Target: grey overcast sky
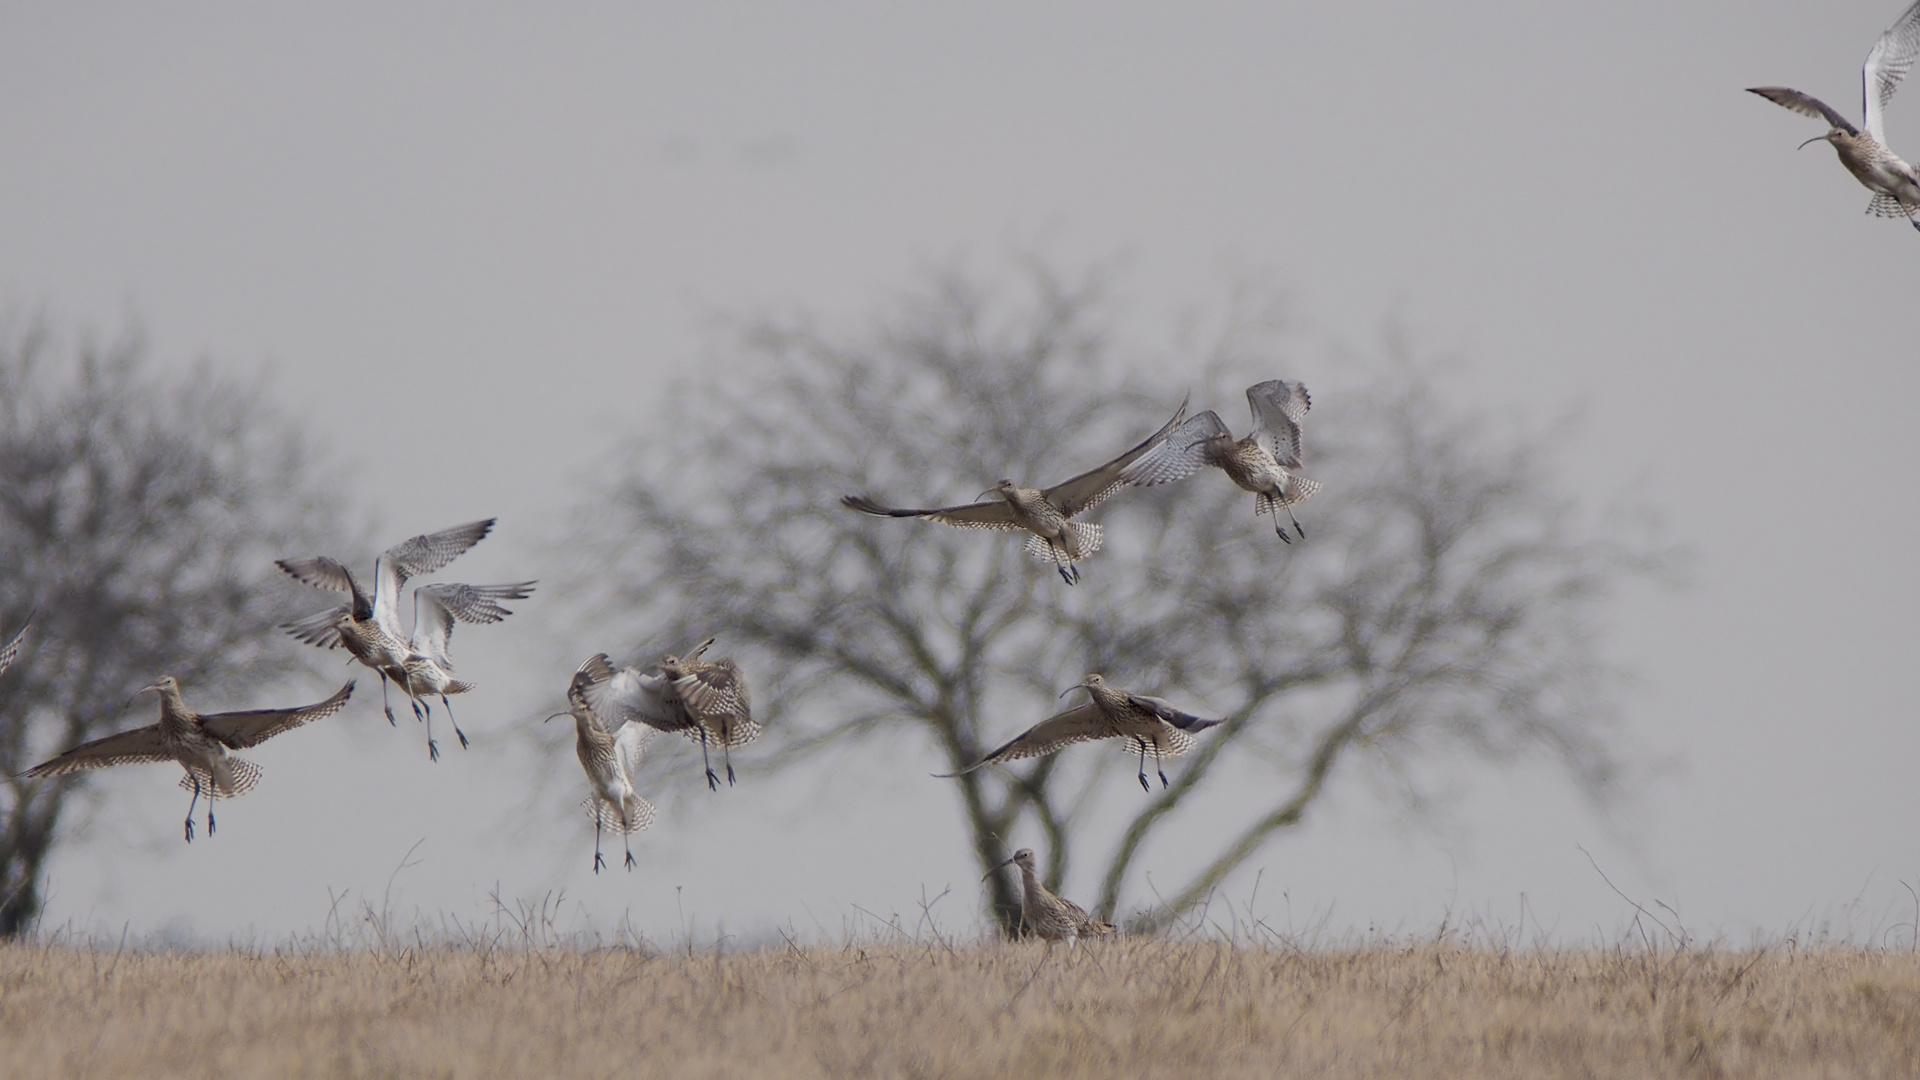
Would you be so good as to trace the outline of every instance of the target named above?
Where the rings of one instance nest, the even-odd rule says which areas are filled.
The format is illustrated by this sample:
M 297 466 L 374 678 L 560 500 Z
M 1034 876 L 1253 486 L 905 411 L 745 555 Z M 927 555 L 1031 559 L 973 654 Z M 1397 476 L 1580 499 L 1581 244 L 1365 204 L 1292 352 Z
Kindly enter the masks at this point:
M 1640 485 L 1697 557 L 1691 589 L 1630 594 L 1608 626 L 1611 652 L 1639 676 L 1623 693 L 1635 739 L 1673 767 L 1603 821 L 1544 766 L 1449 769 L 1462 795 L 1434 825 L 1404 823 L 1356 784 L 1260 857 L 1259 912 L 1280 925 L 1429 930 L 1450 909 L 1542 929 L 1567 937 L 1615 932 L 1630 913 L 1577 850 L 1584 845 L 1628 893 L 1672 904 L 1697 934 L 1891 928 L 1920 878 L 1915 551 L 1920 234 L 1861 214 L 1869 198 L 1821 146 L 1793 149 L 1822 128 L 1742 91 L 1782 83 L 1856 111 L 1861 61 L 1900 1 L 1079 4 L 1024 1 L 956 4 L 274 5 L 12 3 L 0 7 L 0 310 L 103 336 L 138 325 L 161 363 L 271 372 L 272 394 L 329 440 L 386 540 L 492 514 L 500 529 L 458 565 L 462 581 L 553 576 L 545 555 L 617 434 L 650 417 L 658 390 L 699 370 L 717 312 L 807 308 L 852 323 L 885 304 L 918 267 L 962 257 L 989 274 L 1029 250 L 1067 271 L 1112 259 L 1144 341 L 1248 272 L 1283 286 L 1294 301 L 1294 379 L 1334 385 L 1336 346 L 1369 347 L 1391 314 L 1421 347 L 1471 357 L 1460 394 L 1543 420 L 1584 404 L 1567 483 L 1593 505 Z M 592 876 L 570 755 L 549 771 L 501 744 L 428 765 L 416 730 L 395 733 L 361 707 L 256 753 L 270 781 L 224 810 L 214 842 L 178 842 L 179 792 L 161 768 L 105 773 L 91 826 L 53 861 L 47 927 L 274 940 L 388 896 L 398 916 L 485 918 L 492 903 L 565 890 L 567 919 L 670 935 L 786 926 L 825 936 L 953 886 L 941 919 L 969 927 L 980 899 L 946 789 L 903 742 L 833 776 L 760 777 L 715 797 L 680 779 L 637 848 L 643 871 Z M 467 728 L 499 738 L 553 707 L 578 656 L 625 649 L 541 596 L 503 628 L 461 632 L 457 655 L 482 688 L 458 705 Z M 1888 109 L 1891 142 L 1920 155 L 1920 88 Z M 375 454 L 402 456 L 434 484 L 423 490 L 374 469 Z

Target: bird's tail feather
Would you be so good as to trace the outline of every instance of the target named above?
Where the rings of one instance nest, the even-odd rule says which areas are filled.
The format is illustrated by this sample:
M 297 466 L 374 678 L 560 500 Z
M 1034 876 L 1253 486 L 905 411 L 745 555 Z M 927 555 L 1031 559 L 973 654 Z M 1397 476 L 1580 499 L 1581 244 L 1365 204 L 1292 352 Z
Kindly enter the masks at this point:
M 232 798 L 250 791 L 258 782 L 264 770 L 249 760 L 228 756 L 220 763 L 225 766 L 226 777 L 219 777 L 197 767 L 188 767 L 188 774 L 181 779 L 179 786 L 184 790 L 194 791 L 197 781 L 201 795 L 210 798 Z
M 1067 528 L 1073 530 L 1079 554 L 1070 558 L 1065 548 L 1037 535 L 1030 535 L 1025 544 L 1025 550 L 1033 557 L 1043 562 L 1064 565 L 1091 555 L 1099 550 L 1103 541 L 1102 527 L 1098 523 L 1076 522 L 1067 522 Z

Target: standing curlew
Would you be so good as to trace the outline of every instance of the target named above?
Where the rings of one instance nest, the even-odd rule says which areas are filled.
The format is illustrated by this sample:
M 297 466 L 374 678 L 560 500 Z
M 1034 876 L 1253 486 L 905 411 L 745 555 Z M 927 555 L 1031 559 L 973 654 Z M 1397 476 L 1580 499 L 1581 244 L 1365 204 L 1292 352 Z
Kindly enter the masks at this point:
M 26 771 L 25 777 L 60 776 L 83 769 L 102 768 L 127 763 L 177 761 L 188 773 L 179 786 L 194 792 L 185 823 L 185 840 L 193 840 L 193 810 L 203 794 L 208 800 L 207 832 L 210 837 L 216 828 L 212 802 L 219 797 L 234 797 L 252 789 L 262 773 L 255 763 L 226 754 L 228 749 L 248 749 L 274 736 L 341 710 L 356 685 L 350 681 L 331 697 L 314 705 L 291 709 L 259 710 L 199 715 L 186 706 L 174 677 L 165 676 L 138 692 L 154 691 L 160 695 L 160 718 L 158 723 L 86 742 Z
M 1862 71 L 1864 132 L 1831 107 L 1804 92 L 1782 87 L 1756 87 L 1749 91 L 1796 112 L 1828 121 L 1830 132 L 1802 144 L 1825 140 L 1834 147 L 1841 162 L 1874 195 L 1867 212 L 1880 217 L 1905 217 L 1916 229 L 1920 229 L 1915 213 L 1920 210 L 1920 170 L 1898 157 L 1888 148 L 1883 121 L 1883 111 L 1920 52 L 1920 0 L 1916 0 L 1877 40 L 1866 61 Z
M 698 659 L 715 640 L 709 638 L 683 657 L 669 655 L 660 660 L 658 676 L 629 665 L 583 690 L 591 707 L 603 717 L 615 717 L 622 723 L 636 721 L 662 731 L 676 732 L 701 743 L 705 776 L 710 790 L 718 790 L 718 776 L 710 765 L 709 744 L 722 747 L 729 787 L 736 781 L 730 761 L 730 748 L 752 742 L 762 727 L 751 718 L 749 689 L 736 664 L 730 658 L 708 663 Z
M 408 637 L 400 627 L 397 613 L 398 595 L 408 578 L 437 571 L 485 537 L 497 519 L 490 518 L 411 538 L 386 550 L 375 562 L 374 589 L 369 595 L 349 568 L 327 556 L 278 560 L 275 564 L 296 580 L 321 589 L 350 593 L 351 603 L 283 626 L 299 640 L 327 648 L 343 645 L 357 660 L 380 675 L 384 711 L 391 724 L 397 722 L 387 697 L 387 681 L 405 688 L 405 663 L 409 654 Z
M 1047 889 L 1037 878 L 1034 851 L 1023 848 L 989 871 L 987 877 L 1010 863 L 1017 865 L 1022 877 L 1022 921 L 1029 932 L 1050 943 L 1065 939 L 1071 946 L 1081 937 L 1096 937 L 1116 934 L 1118 930 L 1111 924 L 1094 918 L 1078 906 Z
M 641 722 L 620 722 L 617 731 L 610 732 L 588 702 L 588 689 L 613 679 L 616 674 L 604 652 L 587 659 L 577 670 L 567 692 L 569 711 L 546 718 L 570 714 L 576 723 L 576 753 L 593 789 L 582 805 L 596 822 L 594 868 L 596 875 L 605 864 L 600 848 L 602 830 L 619 831 L 626 846 L 625 866 L 629 871 L 637 864 L 630 847 L 630 834 L 647 828 L 654 819 L 654 807 L 635 791 L 634 776 L 646 745 L 657 730 Z
M 1205 410 L 1184 423 L 1156 448 L 1123 471 L 1122 478 L 1128 484 L 1147 486 L 1182 480 L 1210 464 L 1219 468 L 1239 487 L 1256 494 L 1255 514 L 1272 514 L 1277 535 L 1285 542 L 1292 542 L 1277 518 L 1283 508 L 1303 540 L 1305 532 L 1293 514 L 1292 506 L 1312 496 L 1322 486 L 1317 482 L 1291 473 L 1302 465 L 1303 444 L 1300 425 L 1312 404 L 1304 384 L 1269 379 L 1246 390 L 1254 428 L 1246 437 L 1236 441 L 1215 411 Z
M 843 506 L 877 516 L 920 518 L 962 528 L 998 530 L 1025 530 L 1033 534 L 1026 543 L 1026 550 L 1037 559 L 1054 564 L 1069 586 L 1080 581 L 1077 561 L 1096 552 L 1102 544 L 1101 526 L 1072 520 L 1100 503 L 1124 485 L 1120 473 L 1163 441 L 1185 415 L 1185 400 L 1172 418 L 1152 435 L 1113 460 L 1047 489 L 1023 488 L 1004 478 L 988 490 L 1001 496 L 999 500 L 940 508 L 904 509 L 883 506 L 863 495 L 842 497 Z
M 1075 743 L 1112 738 L 1127 739 L 1129 752 L 1137 749 L 1140 759 L 1139 781 L 1144 790 L 1151 791 L 1145 768 L 1147 756 L 1152 755 L 1164 789 L 1169 782 L 1158 762 L 1188 753 L 1194 744 L 1193 733 L 1220 724 L 1220 720 L 1206 719 L 1181 711 L 1163 699 L 1114 689 L 1098 674 L 1091 674 L 1061 695 L 1083 688 L 1090 692 L 1088 702 L 1045 719 L 975 763 L 950 774 L 935 774 L 942 778 L 956 777 L 988 765 L 1046 755 Z
M 15 637 L 0 651 L 0 676 L 4 674 L 18 658 L 35 613 L 31 613 Z

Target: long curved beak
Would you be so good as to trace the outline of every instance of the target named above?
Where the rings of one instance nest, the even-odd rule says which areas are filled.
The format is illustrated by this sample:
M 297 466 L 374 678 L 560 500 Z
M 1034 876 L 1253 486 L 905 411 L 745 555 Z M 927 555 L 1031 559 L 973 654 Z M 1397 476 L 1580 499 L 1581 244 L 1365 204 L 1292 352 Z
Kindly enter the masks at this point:
M 571 712 L 560 712 L 548 716 L 543 720 L 543 724 L 561 716 L 570 716 Z
M 1076 690 L 1085 689 L 1087 684 L 1083 681 L 1068 688 L 1057 695 L 1057 699 L 1062 698 Z
M 990 877 L 1000 869 L 1014 862 L 1014 857 L 1010 857 L 1001 863 L 996 865 L 984 874 L 981 880 L 983 881 Z
M 1799 145 L 1796 149 L 1802 149 L 1806 146 L 1814 142 L 1830 140 L 1830 135 L 1821 135 L 1808 140 Z
M 977 500 L 985 499 L 988 495 L 997 494 L 997 488 L 990 488 L 984 490 L 976 496 Z

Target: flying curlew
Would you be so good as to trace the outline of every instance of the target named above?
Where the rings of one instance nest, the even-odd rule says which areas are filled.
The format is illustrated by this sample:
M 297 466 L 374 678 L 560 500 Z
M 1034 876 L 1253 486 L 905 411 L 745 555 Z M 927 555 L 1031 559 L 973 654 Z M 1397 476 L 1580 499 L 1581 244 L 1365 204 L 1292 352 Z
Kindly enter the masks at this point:
M 155 691 L 160 695 L 160 720 L 155 724 L 114 734 L 79 745 L 25 772 L 26 777 L 55 777 L 81 770 L 130 763 L 176 761 L 187 771 L 179 786 L 194 792 L 185 823 L 185 840 L 193 841 L 193 811 L 203 794 L 208 800 L 207 835 L 215 833 L 214 799 L 234 797 L 253 789 L 262 772 L 253 762 L 228 755 L 227 750 L 251 748 L 271 737 L 339 711 L 346 703 L 356 685 L 351 681 L 325 701 L 300 708 L 246 711 L 199 715 L 185 705 L 174 677 L 165 676 L 139 692 Z
M 1098 937 L 1118 933 L 1113 925 L 1094 918 L 1078 906 L 1047 889 L 1038 879 L 1033 850 L 1023 848 L 989 871 L 987 877 L 1008 864 L 1015 864 L 1021 873 L 1023 890 L 1022 905 L 1022 920 L 1028 931 L 1048 942 L 1067 940 L 1071 946 L 1081 937 Z
M 426 722 L 430 758 L 437 759 L 437 746 L 431 735 L 431 707 L 424 699 L 430 695 L 438 695 L 463 749 L 471 744 L 453 716 L 447 695 L 472 691 L 473 684 L 453 678 L 453 667 L 447 650 L 455 619 L 482 624 L 497 622 L 511 614 L 499 601 L 523 599 L 530 595 L 535 581 L 502 585 L 480 586 L 453 583 L 424 586 L 414 591 L 415 617 L 409 655 L 404 664 L 404 687 L 414 706 L 416 717 Z
M 706 780 L 710 790 L 718 790 L 718 776 L 710 765 L 709 744 L 722 748 L 729 787 L 736 781 L 729 749 L 752 742 L 762 727 L 752 719 L 748 687 L 736 664 L 730 658 L 708 663 L 698 659 L 715 640 L 709 638 L 684 657 L 669 655 L 660 660 L 657 675 L 630 665 L 585 688 L 586 699 L 597 714 L 625 723 L 635 721 L 664 732 L 676 732 L 701 743 Z
M 1181 711 L 1163 699 L 1114 689 L 1098 674 L 1089 674 L 1082 682 L 1062 693 L 1084 688 L 1090 693 L 1088 702 L 1045 719 L 975 763 L 950 774 L 935 774 L 941 778 L 956 777 L 988 765 L 1047 755 L 1072 744 L 1110 738 L 1127 739 L 1129 752 L 1137 750 L 1140 760 L 1139 781 L 1144 790 L 1151 791 L 1145 768 L 1147 756 L 1153 756 L 1164 789 L 1169 782 L 1158 762 L 1188 753 L 1194 744 L 1194 733 L 1219 724 L 1220 720 L 1206 719 Z
M 630 834 L 647 828 L 654 819 L 654 807 L 635 791 L 634 776 L 646 745 L 657 730 L 641 722 L 625 721 L 611 733 L 588 702 L 588 688 L 611 680 L 617 675 L 603 652 L 585 660 L 573 675 L 567 694 L 570 710 L 547 718 L 570 714 L 576 723 L 576 752 L 593 790 L 581 805 L 596 822 L 594 868 L 596 875 L 605 864 L 600 848 L 602 830 L 620 832 L 626 845 L 625 867 L 630 870 L 637 864 L 630 847 Z
M 1238 487 L 1256 494 L 1255 514 L 1273 514 L 1276 533 L 1283 541 L 1292 542 L 1277 518 L 1283 508 L 1302 539 L 1305 534 L 1291 508 L 1320 490 L 1320 483 L 1292 473 L 1302 465 L 1303 444 L 1300 426 L 1312 403 L 1304 384 L 1269 379 L 1246 390 L 1254 429 L 1244 438 L 1236 440 L 1214 410 L 1205 410 L 1183 423 L 1158 446 L 1122 471 L 1122 481 L 1142 487 L 1182 480 L 1209 465 L 1219 467 Z
M 31 613 L 14 638 L 0 651 L 0 676 L 4 674 L 17 659 L 20 654 L 28 631 L 35 614 Z
M 1183 419 L 1187 405 L 1184 401 L 1172 419 L 1145 440 L 1108 462 L 1047 489 L 1024 488 L 1005 478 L 988 490 L 999 495 L 999 499 L 943 508 L 905 509 L 884 506 L 863 495 L 842 497 L 843 506 L 877 516 L 920 518 L 961 528 L 999 530 L 1025 530 L 1033 534 L 1024 546 L 1036 559 L 1054 564 L 1069 586 L 1080 580 L 1077 562 L 1099 550 L 1102 542 L 1101 526 L 1072 520 L 1099 504 L 1126 483 L 1119 477 L 1123 470 L 1157 446 Z
M 1880 217 L 1905 217 L 1916 229 L 1920 229 L 1915 213 L 1920 210 L 1920 170 L 1895 155 L 1887 145 L 1883 119 L 1885 107 L 1920 53 L 1920 0 L 1916 0 L 1878 39 L 1868 56 L 1862 71 L 1864 132 L 1834 109 L 1810 95 L 1785 87 L 1755 87 L 1749 91 L 1796 112 L 1828 121 L 1830 132 L 1803 143 L 1802 148 L 1814 141 L 1829 141 L 1846 169 L 1874 194 L 1867 212 Z

